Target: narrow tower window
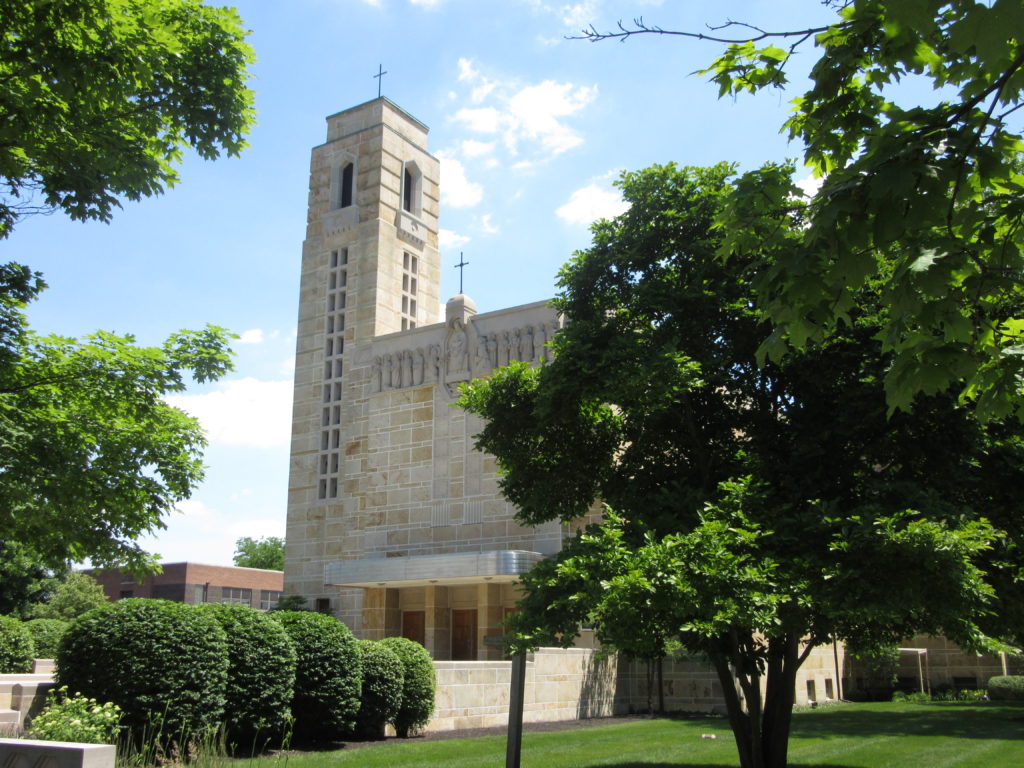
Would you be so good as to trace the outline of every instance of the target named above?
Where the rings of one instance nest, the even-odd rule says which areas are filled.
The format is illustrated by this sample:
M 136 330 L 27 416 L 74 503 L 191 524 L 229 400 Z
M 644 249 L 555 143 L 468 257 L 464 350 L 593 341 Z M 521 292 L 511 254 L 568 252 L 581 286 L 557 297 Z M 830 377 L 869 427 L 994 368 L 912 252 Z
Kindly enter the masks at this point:
M 401 180 L 401 197 L 403 210 L 417 217 L 421 216 L 422 202 L 422 173 L 416 162 L 410 161 L 404 164 Z
M 353 202 L 354 172 L 354 166 L 351 162 L 344 165 L 341 174 L 341 186 L 340 207 L 343 208 L 351 206 Z
M 413 175 L 407 166 L 404 171 L 403 190 L 403 209 L 411 213 L 413 210 Z

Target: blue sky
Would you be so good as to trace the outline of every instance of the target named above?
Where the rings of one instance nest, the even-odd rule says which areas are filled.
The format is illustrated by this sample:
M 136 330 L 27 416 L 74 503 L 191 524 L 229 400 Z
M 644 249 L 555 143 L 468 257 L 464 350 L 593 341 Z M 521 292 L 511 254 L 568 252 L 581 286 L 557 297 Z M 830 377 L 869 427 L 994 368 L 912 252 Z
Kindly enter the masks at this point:
M 801 28 L 831 17 L 814 0 L 639 0 L 616 2 L 609 0 L 243 0 L 236 2 L 259 59 L 252 72 L 259 120 L 241 157 L 209 163 L 191 156 L 182 164 L 180 184 L 162 196 L 126 204 L 110 224 L 71 222 L 60 214 L 26 219 L 0 247 L 4 257 L 43 271 L 50 288 L 28 313 L 35 330 L 79 336 L 101 329 L 135 334 L 141 343 L 158 343 L 175 330 L 215 323 L 238 333 L 236 371 L 217 384 L 192 388 L 173 402 L 198 416 L 210 434 L 207 478 L 160 534 L 143 543 L 166 560 L 229 564 L 237 537 L 284 535 L 292 370 L 300 253 L 304 234 L 310 148 L 325 139 L 325 116 L 376 97 L 378 65 L 384 65 L 383 94 L 430 127 L 429 149 L 442 160 L 442 297 L 457 293 L 459 252 L 466 258 L 465 289 L 483 312 L 550 297 L 560 265 L 589 242 L 589 222 L 622 210 L 612 182 L 620 171 L 671 161 L 695 166 L 730 160 L 746 168 L 800 154 L 778 131 L 797 90 L 719 101 L 716 87 L 692 73 L 711 61 L 715 45 L 670 37 L 639 37 L 622 44 L 565 40 L 590 23 L 603 30 L 638 16 L 663 27 L 695 30 L 733 18 L 771 29 Z M 796 76 L 811 63 L 810 54 L 791 69 Z

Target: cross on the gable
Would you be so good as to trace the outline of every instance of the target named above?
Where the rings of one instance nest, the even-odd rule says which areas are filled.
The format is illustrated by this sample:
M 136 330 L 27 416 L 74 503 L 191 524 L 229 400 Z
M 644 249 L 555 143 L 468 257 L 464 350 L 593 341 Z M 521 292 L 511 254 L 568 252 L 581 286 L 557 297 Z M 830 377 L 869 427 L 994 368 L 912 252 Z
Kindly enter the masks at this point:
M 464 261 L 463 254 L 464 253 L 460 252 L 460 263 L 454 266 L 460 270 L 460 288 L 459 293 L 462 294 L 463 292 L 463 281 L 464 267 L 469 263 Z
M 378 73 L 373 76 L 376 79 L 378 79 L 378 98 L 382 97 L 381 96 L 381 87 L 383 75 L 387 74 L 389 72 L 382 70 L 382 64 L 379 64 L 379 68 Z

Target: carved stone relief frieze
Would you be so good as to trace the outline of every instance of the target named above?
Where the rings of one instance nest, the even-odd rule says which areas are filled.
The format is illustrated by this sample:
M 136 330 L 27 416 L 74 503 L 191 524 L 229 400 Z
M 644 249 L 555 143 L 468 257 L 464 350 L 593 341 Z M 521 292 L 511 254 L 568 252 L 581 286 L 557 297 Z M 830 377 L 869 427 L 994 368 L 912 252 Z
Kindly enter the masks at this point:
M 450 397 L 457 396 L 458 385 L 475 377 L 489 376 L 496 368 L 514 361 L 537 362 L 550 355 L 545 346 L 559 328 L 558 320 L 485 332 L 475 327 L 474 322 L 455 317 L 447 322 L 442 343 L 383 353 L 372 358 L 370 369 L 370 391 L 374 393 L 429 384 L 442 385 Z

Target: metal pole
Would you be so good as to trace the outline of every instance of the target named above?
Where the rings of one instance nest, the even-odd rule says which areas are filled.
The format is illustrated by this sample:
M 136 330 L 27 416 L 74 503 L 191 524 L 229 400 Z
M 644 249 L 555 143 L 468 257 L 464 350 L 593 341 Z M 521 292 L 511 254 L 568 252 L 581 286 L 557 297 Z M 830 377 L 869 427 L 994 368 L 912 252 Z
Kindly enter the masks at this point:
M 835 637 L 833 637 L 833 647 L 834 665 L 836 677 L 836 701 L 842 701 L 843 697 L 842 678 L 839 663 L 837 644 Z
M 506 759 L 506 768 L 520 768 L 525 681 L 526 655 L 523 651 L 514 655 L 511 662 L 511 671 L 508 732 Z

